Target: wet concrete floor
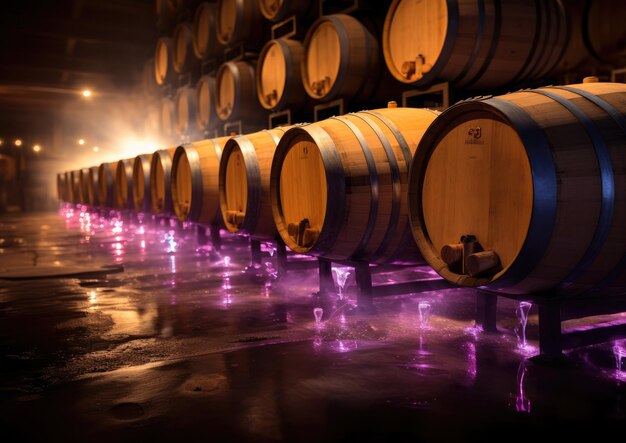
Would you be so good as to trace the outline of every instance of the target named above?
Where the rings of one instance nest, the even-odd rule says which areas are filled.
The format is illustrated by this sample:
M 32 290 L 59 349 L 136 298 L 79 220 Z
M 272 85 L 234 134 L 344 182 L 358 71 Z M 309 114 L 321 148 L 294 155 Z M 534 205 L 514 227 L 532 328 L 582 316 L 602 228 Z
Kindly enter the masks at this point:
M 556 430 L 562 438 L 577 440 L 588 434 L 596 439 L 626 426 L 626 373 L 616 367 L 626 349 L 626 340 L 571 351 L 563 363 L 549 364 L 529 358 L 537 353 L 537 314 L 532 306 L 528 321 L 528 346 L 520 347 L 517 302 L 502 299 L 499 304 L 499 334 L 486 334 L 474 327 L 474 294 L 471 290 L 455 289 L 376 299 L 374 315 L 361 312 L 356 305 L 353 274 L 349 276 L 342 295 L 316 296 L 318 281 L 315 267 L 276 278 L 273 252 L 268 248 L 263 266 L 250 269 L 247 242 L 226 235 L 221 251 L 198 243 L 193 227 L 171 228 L 162 222 L 107 219 L 68 209 L 58 213 L 1 216 L 0 221 L 0 276 L 33 275 L 19 280 L 0 280 L 0 421 L 4 441 L 275 441 L 311 442 L 334 441 L 467 441 L 484 440 L 529 441 L 539 431 Z M 78 278 L 33 278 L 54 269 L 68 273 L 122 263 L 124 272 Z M 424 269 L 375 275 L 376 282 L 424 277 Z M 314 308 L 324 309 L 319 323 L 315 321 Z

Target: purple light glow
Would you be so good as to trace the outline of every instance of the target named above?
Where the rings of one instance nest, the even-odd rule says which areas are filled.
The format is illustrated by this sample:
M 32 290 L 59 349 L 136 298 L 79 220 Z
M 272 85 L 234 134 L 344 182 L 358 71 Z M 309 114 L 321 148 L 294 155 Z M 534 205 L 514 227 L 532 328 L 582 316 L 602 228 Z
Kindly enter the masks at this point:
M 526 397 L 525 392 L 525 377 L 527 370 L 526 366 L 527 362 L 526 360 L 522 360 L 518 368 L 517 377 L 517 383 L 518 391 L 515 399 L 516 401 L 515 406 L 517 412 L 531 413 L 531 401 Z
M 466 357 L 467 355 L 468 367 L 467 372 L 469 380 L 472 384 L 476 380 L 477 374 L 477 364 L 476 347 L 473 342 L 468 342 L 466 345 L 467 350 Z
M 429 328 L 429 323 L 431 315 L 431 311 L 432 307 L 431 303 L 427 301 L 420 301 L 418 305 L 419 321 L 419 325 L 421 329 L 425 329 Z
M 313 309 L 313 312 L 316 326 L 319 327 L 321 326 L 321 323 L 324 311 L 323 308 L 319 307 L 317 307 Z
M 532 303 L 524 301 L 520 301 L 516 309 L 516 314 L 519 321 L 519 327 L 515 328 L 514 331 L 518 339 L 518 348 L 525 350 L 528 345 L 526 337 L 526 328 L 528 319 L 528 315 L 530 310 L 532 306 Z

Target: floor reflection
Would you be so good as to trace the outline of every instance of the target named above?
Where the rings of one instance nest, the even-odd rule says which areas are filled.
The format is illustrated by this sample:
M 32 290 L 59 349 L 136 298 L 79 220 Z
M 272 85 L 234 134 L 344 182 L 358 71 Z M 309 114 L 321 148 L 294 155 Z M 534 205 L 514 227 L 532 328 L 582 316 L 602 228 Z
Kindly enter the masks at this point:
M 626 345 L 624 340 L 572 351 L 563 365 L 545 365 L 531 357 L 537 353 L 537 315 L 534 309 L 504 300 L 499 306 L 499 334 L 487 334 L 474 325 L 474 292 L 456 289 L 378 299 L 374 316 L 359 311 L 351 268 L 333 267 L 336 293 L 317 295 L 318 278 L 314 271 L 295 271 L 278 278 L 273 247 L 263 244 L 263 264 L 252 267 L 246 241 L 224 234 L 222 250 L 198 241 L 194 226 L 144 215 L 139 219 L 123 213 L 99 214 L 66 206 L 57 214 L 0 219 L 0 264 L 31 263 L 35 250 L 38 263 L 124 263 L 125 272 L 101 278 L 7 282 L 0 287 L 0 363 L 3 370 L 0 405 L 7 431 L 27 439 L 39 439 L 51 429 L 71 429 L 73 439 L 136 437 L 194 439 L 208 428 L 216 441 L 369 441 L 383 441 L 394 432 L 411 441 L 433 437 L 445 441 L 459 441 L 499 425 L 523 425 L 532 430 L 563 423 L 602 420 L 607 430 L 622 423 L 625 418 L 626 375 Z M 409 278 L 418 271 L 405 270 L 398 277 Z M 391 277 L 383 274 L 375 277 L 384 282 Z

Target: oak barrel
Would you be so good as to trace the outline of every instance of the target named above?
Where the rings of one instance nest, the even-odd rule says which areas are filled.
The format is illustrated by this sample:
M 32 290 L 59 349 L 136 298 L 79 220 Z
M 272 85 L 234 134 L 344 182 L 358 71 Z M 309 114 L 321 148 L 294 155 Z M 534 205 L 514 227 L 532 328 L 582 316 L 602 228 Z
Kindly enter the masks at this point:
M 318 2 L 314 0 L 299 0 L 295 1 L 291 0 L 258 0 L 258 5 L 261 13 L 268 21 L 277 22 L 295 15 L 298 18 L 302 18 L 308 15 L 318 4 Z
M 88 189 L 89 187 L 89 168 L 83 168 L 79 170 L 79 176 L 80 200 L 79 202 L 86 205 L 89 205 Z
M 199 68 L 199 62 L 194 53 L 193 46 L 193 34 L 191 22 L 182 22 L 177 25 L 172 38 L 172 66 L 175 72 L 179 74 L 182 74 L 194 71 L 195 69 Z
M 153 214 L 173 214 L 171 194 L 171 172 L 172 160 L 176 147 L 166 149 L 160 149 L 153 153 L 150 168 L 150 193 L 151 209 Z
M 215 103 L 215 77 L 207 75 L 203 75 L 197 83 L 196 90 L 197 111 L 196 115 L 197 119 L 197 124 L 200 130 L 208 130 L 216 126 L 219 121 L 216 114 Z
M 127 159 L 118 160 L 115 170 L 114 183 L 114 207 L 119 210 L 130 209 L 134 209 L 133 196 L 133 167 L 134 159 L 131 158 Z
M 83 196 L 82 190 L 80 184 L 80 170 L 74 170 L 70 172 L 71 194 L 71 203 L 78 204 L 82 203 Z
M 103 163 L 99 166 L 98 173 L 98 198 L 100 207 L 113 209 L 115 204 L 115 177 L 117 165 L 117 162 L 111 162 L 109 163 Z
M 216 57 L 222 48 L 221 44 L 217 38 L 215 17 L 216 13 L 216 8 L 215 4 L 204 2 L 197 7 L 194 17 L 193 28 L 193 49 L 196 57 L 201 60 L 208 60 Z
M 567 20 L 561 2 L 557 0 L 534 1 L 520 0 L 485 1 L 437 0 L 428 1 L 410 0 L 394 0 L 388 10 L 383 31 L 383 52 L 388 69 L 397 80 L 408 84 L 425 85 L 438 81 L 448 81 L 458 87 L 473 88 L 489 88 L 541 78 L 554 68 L 563 54 L 567 42 L 568 32 Z
M 98 176 L 99 166 L 93 166 L 88 169 L 87 180 L 87 191 L 85 196 L 87 204 L 94 207 L 100 205 L 99 201 L 98 184 Z
M 256 73 L 256 89 L 259 102 L 263 108 L 270 110 L 279 110 L 287 108 L 297 110 L 303 107 L 308 101 L 302 82 L 301 73 L 301 65 L 304 55 L 304 46 L 300 41 L 284 38 L 268 41 L 263 48 L 259 57 Z
M 132 197 L 134 210 L 138 212 L 150 212 L 152 208 L 151 199 L 150 182 L 150 174 L 152 154 L 144 154 L 136 156 L 133 161 L 132 184 Z
M 305 90 L 309 96 L 315 99 L 331 100 L 337 98 L 344 98 L 359 101 L 366 100 L 371 96 L 378 81 L 379 63 L 379 46 L 375 37 L 363 24 L 353 17 L 345 14 L 335 14 L 322 17 L 315 22 L 308 31 L 304 42 L 305 52 L 301 70 L 302 80 Z
M 290 129 L 284 134 L 277 147 L 271 169 L 270 187 L 273 215 L 279 234 L 288 247 L 295 251 L 340 260 L 354 260 L 375 263 L 422 263 L 421 257 L 411 241 L 406 196 L 408 169 L 414 151 L 424 132 L 439 113 L 425 109 L 401 108 L 388 108 L 345 115 Z
M 179 146 L 175 151 L 172 163 L 171 178 L 171 187 L 172 201 L 174 212 L 180 220 L 188 220 L 207 225 L 221 225 L 221 216 L 219 204 L 219 195 L 218 178 L 220 158 L 222 150 L 229 137 L 221 137 L 201 141 Z
M 157 42 L 154 59 L 154 72 L 157 85 L 162 86 L 173 81 L 174 79 L 173 58 L 172 51 L 173 43 L 170 37 L 160 37 Z
M 231 46 L 241 43 L 248 47 L 260 47 L 266 39 L 267 27 L 267 22 L 260 12 L 256 0 L 219 0 L 217 6 L 216 28 L 218 41 L 225 46 Z
M 186 86 L 178 89 L 176 96 L 176 130 L 179 135 L 182 136 L 186 135 L 193 136 L 198 132 L 196 127 L 197 121 L 197 113 L 198 107 L 196 89 Z
M 583 24 L 582 35 L 589 53 L 599 61 L 617 68 L 623 68 L 626 64 L 626 3 L 621 0 L 587 0 L 583 14 Z
M 225 145 L 220 162 L 219 173 L 219 196 L 221 212 L 225 227 L 229 232 L 247 234 L 256 239 L 274 240 L 276 236 L 276 229 L 272 213 L 270 193 L 270 173 L 273 156 L 278 143 L 288 127 L 283 127 L 237 136 L 230 139 Z
M 63 173 L 57 173 L 56 176 L 56 184 L 57 198 L 60 202 L 64 202 L 67 201 L 66 193 L 66 187 L 65 174 Z
M 233 62 L 227 62 L 221 65 L 217 73 L 216 80 L 216 97 L 215 104 L 217 117 L 223 121 L 241 120 L 251 125 L 258 123 L 266 124 L 266 116 L 256 98 L 255 68 L 252 63 L 244 61 L 237 61 Z
M 536 293 L 546 291 L 575 295 L 595 287 L 607 288 L 625 284 L 626 248 L 626 142 L 626 85 L 613 83 L 589 83 L 522 91 L 484 100 L 466 101 L 451 107 L 437 119 L 422 138 L 412 165 L 409 187 L 410 216 L 414 237 L 425 259 L 444 278 L 460 286 L 487 286 L 492 289 L 512 294 Z M 467 253 L 454 256 L 449 252 L 467 246 Z M 484 267 L 489 254 L 492 265 Z
M 72 175 L 70 171 L 66 171 L 63 175 L 64 175 L 65 181 L 65 191 L 66 189 L 65 196 L 66 196 L 65 201 L 69 203 L 73 203 L 73 199 L 74 187 L 72 181 Z

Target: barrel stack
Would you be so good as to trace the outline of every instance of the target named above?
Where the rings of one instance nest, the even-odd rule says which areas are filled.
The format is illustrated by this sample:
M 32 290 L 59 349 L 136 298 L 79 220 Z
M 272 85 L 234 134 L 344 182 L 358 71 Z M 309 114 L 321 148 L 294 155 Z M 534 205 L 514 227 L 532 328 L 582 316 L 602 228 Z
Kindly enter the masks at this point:
M 295 252 L 344 263 L 429 265 L 452 285 L 481 288 L 508 295 L 545 294 L 574 297 L 592 292 L 620 293 L 624 289 L 626 244 L 620 230 L 626 223 L 626 180 L 622 173 L 626 166 L 626 89 L 623 84 L 607 82 L 612 70 L 626 66 L 623 48 L 625 5 L 617 0 L 590 2 L 583 0 L 425 1 L 357 2 L 346 10 L 336 2 L 270 0 L 222 0 L 215 2 L 157 2 L 160 30 L 151 71 L 147 68 L 142 81 L 151 107 L 146 114 L 158 128 L 159 145 L 171 147 L 94 168 L 70 171 L 57 175 L 58 198 L 69 202 L 150 213 L 247 236 L 256 241 L 281 242 Z M 445 83 L 455 104 L 441 113 L 426 105 L 416 108 L 395 105 L 410 94 L 426 94 Z M 589 83 L 564 82 L 588 74 L 602 81 Z

